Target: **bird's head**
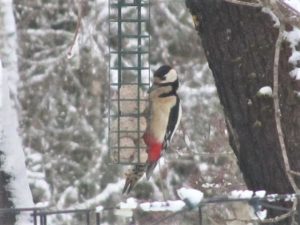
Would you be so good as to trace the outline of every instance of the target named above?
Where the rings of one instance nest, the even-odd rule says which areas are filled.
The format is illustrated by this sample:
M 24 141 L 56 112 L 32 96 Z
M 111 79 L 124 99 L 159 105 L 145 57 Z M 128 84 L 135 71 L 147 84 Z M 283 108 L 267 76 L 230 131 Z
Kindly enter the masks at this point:
M 178 79 L 177 72 L 171 67 L 167 65 L 164 65 L 162 66 L 154 72 L 154 84 L 171 83 L 176 82 Z

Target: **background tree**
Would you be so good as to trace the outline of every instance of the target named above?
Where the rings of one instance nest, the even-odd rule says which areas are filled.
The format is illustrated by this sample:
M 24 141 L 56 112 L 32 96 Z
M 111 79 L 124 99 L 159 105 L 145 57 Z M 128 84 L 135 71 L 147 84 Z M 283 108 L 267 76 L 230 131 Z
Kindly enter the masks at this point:
M 213 73 L 220 100 L 223 107 L 231 146 L 236 156 L 245 181 L 250 190 L 265 190 L 269 193 L 298 193 L 300 164 L 299 146 L 300 142 L 300 123 L 299 118 L 300 114 L 299 93 L 299 57 L 295 57 L 299 48 L 299 29 L 286 23 L 275 8 L 266 1 L 254 2 L 251 6 L 247 6 L 241 1 L 187 0 L 187 5 L 195 19 L 196 28 L 202 40 L 209 66 Z M 278 216 L 283 212 L 269 211 L 269 216 Z M 287 224 L 286 220 L 275 224 Z M 280 205 L 287 207 L 286 202 Z M 295 36 L 291 37 L 292 31 Z
M 13 11 L 13 2 L 5 0 L 0 2 L 0 24 L 1 28 L 0 33 L 0 208 L 14 208 L 31 207 L 33 206 L 32 197 L 26 175 L 25 160 L 21 139 L 18 131 L 19 129 L 17 113 L 17 101 L 15 101 L 17 97 L 17 83 L 19 79 L 18 67 L 17 48 L 16 26 Z M 29 224 L 29 216 L 23 215 L 16 216 L 12 214 L 6 214 L 0 213 L 0 220 L 1 224 L 9 225 L 18 224 Z
M 77 1 L 15 0 L 14 4 L 18 38 L 18 68 L 20 72 L 19 93 L 17 101 L 21 132 L 26 155 L 30 186 L 33 194 L 34 204 L 47 206 L 52 209 L 91 208 L 100 205 L 110 207 L 127 198 L 120 194 L 124 183 L 124 168 L 108 163 L 107 134 L 107 105 L 108 23 L 108 0 Z M 183 105 L 183 123 L 173 143 L 171 152 L 162 165 L 160 170 L 150 182 L 142 180 L 130 195 L 141 200 L 177 199 L 176 188 L 183 186 L 189 186 L 202 190 L 207 197 L 245 187 L 227 142 L 227 135 L 224 121 L 213 81 L 199 38 L 194 31 L 192 19 L 183 1 L 169 1 L 151 1 L 151 25 L 147 28 L 151 36 L 151 51 L 150 68 L 155 68 L 160 64 L 169 63 L 179 72 L 181 85 L 180 92 Z M 206 224 L 224 224 L 224 219 L 233 211 L 219 204 L 205 210 Z M 171 224 L 196 224 L 197 213 L 187 213 L 165 222 Z M 166 214 L 137 214 L 136 219 L 141 224 L 150 224 Z M 82 224 L 79 217 L 51 217 L 49 224 L 67 223 Z M 122 224 L 122 219 L 118 218 L 110 211 L 101 218 L 109 224 Z M 78 21 L 81 25 L 70 57 L 69 53 Z

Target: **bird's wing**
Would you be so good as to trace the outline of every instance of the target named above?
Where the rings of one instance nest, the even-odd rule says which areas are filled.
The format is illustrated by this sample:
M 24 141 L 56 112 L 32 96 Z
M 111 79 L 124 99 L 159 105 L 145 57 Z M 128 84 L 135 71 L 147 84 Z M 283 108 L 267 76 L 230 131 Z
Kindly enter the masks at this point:
M 170 113 L 169 119 L 168 121 L 167 130 L 164 138 L 163 149 L 166 150 L 170 144 L 171 139 L 172 141 L 173 136 L 179 125 L 181 117 L 182 111 L 179 97 L 177 95 L 176 98 L 176 104 L 171 108 Z
M 179 97 L 177 95 L 176 98 L 176 104 L 171 108 L 170 112 L 169 121 L 168 119 L 167 129 L 166 133 L 164 137 L 163 148 L 163 150 L 166 150 L 168 147 L 173 136 L 175 132 L 178 127 L 181 117 L 182 111 Z M 156 166 L 158 161 L 150 163 L 148 163 L 146 171 L 146 177 L 148 180 L 153 172 L 153 171 Z

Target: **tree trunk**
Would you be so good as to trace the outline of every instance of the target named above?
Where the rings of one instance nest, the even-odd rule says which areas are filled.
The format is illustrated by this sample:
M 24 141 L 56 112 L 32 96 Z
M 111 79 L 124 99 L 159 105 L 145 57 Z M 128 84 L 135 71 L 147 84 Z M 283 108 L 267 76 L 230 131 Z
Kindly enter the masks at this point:
M 4 94 L 3 87 L 4 87 L 3 82 L 4 81 L 2 71 L 2 64 L 0 59 L 0 99 L 0 110 L 1 114 L 0 133 L 1 131 L 0 138 L 0 209 L 3 208 L 13 208 L 14 204 L 11 200 L 12 196 L 11 190 L 9 190 L 9 185 L 11 178 L 11 176 L 6 172 L 5 165 L 6 156 L 4 148 L 5 145 L 3 139 L 5 139 L 3 120 L 2 116 L 3 114 L 4 106 L 3 102 L 4 98 L 2 95 Z M 11 225 L 15 224 L 15 215 L 12 214 L 0 213 L 0 220 L 1 224 L 6 225 Z
M 4 79 L 2 69 L 2 63 L 1 61 L 5 58 L 9 58 L 9 52 L 6 51 L 8 48 L 4 46 L 7 45 L 7 30 L 5 29 L 7 12 L 4 11 L 5 7 L 5 3 L 2 1 L 0 1 L 0 26 L 1 24 L 0 33 L 0 51 L 1 55 L 0 62 L 0 112 L 1 115 L 0 128 L 1 135 L 0 133 L 0 208 L 13 208 L 13 202 L 11 201 L 12 195 L 11 191 L 9 189 L 9 184 L 11 177 L 7 172 L 5 168 L 5 162 L 6 158 L 3 141 L 4 136 L 4 127 L 3 123 L 5 118 L 2 118 L 2 114 L 4 106 L 3 102 L 4 98 L 3 96 L 4 92 L 3 87 L 8 84 L 3 84 Z M 11 225 L 15 224 L 16 220 L 15 215 L 11 214 L 0 213 L 0 224 L 7 225 Z
M 264 86 L 270 86 L 273 90 L 273 66 L 275 46 L 278 35 L 278 28 L 274 27 L 274 22 L 269 14 L 262 12 L 261 8 L 242 6 L 215 0 L 187 0 L 187 5 L 193 16 L 196 28 L 201 38 L 208 62 L 213 74 L 221 103 L 224 108 L 224 113 L 229 133 L 230 144 L 236 154 L 239 166 L 244 176 L 245 182 L 250 190 L 265 190 L 269 193 L 292 193 L 293 189 L 286 174 L 275 121 L 273 98 L 267 95 L 262 95 L 257 92 Z M 294 93 L 296 84 L 289 74 L 289 66 L 288 59 L 291 53 L 288 43 L 284 42 L 281 47 L 279 69 L 279 103 L 282 115 L 281 120 L 285 143 L 291 169 L 295 171 L 300 171 L 300 109 L 299 100 Z M 279 215 L 283 212 L 269 211 L 269 216 Z M 300 180 L 294 177 L 298 185 Z M 287 224 L 286 220 L 281 224 Z
M 0 208 L 14 208 L 31 207 L 33 204 L 31 194 L 27 180 L 24 154 L 21 139 L 18 133 L 19 124 L 18 123 L 17 111 L 14 105 L 14 101 L 11 99 L 17 99 L 17 84 L 19 77 L 17 55 L 17 50 L 16 27 L 13 12 L 13 4 L 12 0 L 0 0 L 0 86 Z M 0 225 L 29 224 L 30 220 L 30 215 L 27 213 L 16 215 L 12 213 L 0 213 Z M 3 72 L 2 69 L 2 62 L 3 64 Z

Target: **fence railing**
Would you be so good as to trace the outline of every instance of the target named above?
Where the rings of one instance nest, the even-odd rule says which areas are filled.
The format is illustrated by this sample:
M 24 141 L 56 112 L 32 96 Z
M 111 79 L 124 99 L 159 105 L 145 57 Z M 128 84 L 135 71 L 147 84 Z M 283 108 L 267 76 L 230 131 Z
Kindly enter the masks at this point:
M 47 225 L 48 217 L 51 216 L 56 215 L 77 214 L 81 214 L 85 216 L 85 225 L 100 225 L 101 223 L 101 214 L 94 209 L 83 209 L 61 210 L 49 210 L 46 208 L 38 208 L 34 207 L 36 208 L 10 208 L 0 209 L 0 215 L 3 214 L 9 214 L 18 215 L 22 213 L 28 212 L 32 218 L 32 224 L 35 225 Z
M 296 208 L 300 194 L 267 194 L 263 191 L 251 192 L 253 191 L 234 191 L 228 196 L 219 196 L 203 199 L 196 205 L 191 204 L 188 199 L 184 199 L 185 206 L 177 210 L 167 210 L 170 206 L 171 201 L 161 202 L 153 202 L 153 204 L 150 202 L 137 203 L 134 207 L 131 205 L 121 207 L 119 206 L 107 208 L 78 209 L 56 210 L 52 210 L 48 208 L 18 208 L 0 209 L 0 216 L 9 214 L 18 215 L 22 213 L 30 213 L 32 225 L 50 225 L 49 217 L 57 215 L 78 214 L 83 215 L 84 220 L 80 219 L 82 225 L 100 225 L 103 218 L 103 212 L 118 210 L 130 210 L 134 211 L 139 209 L 145 212 L 154 213 L 160 211 L 169 213 L 149 224 L 154 225 L 158 225 L 180 214 L 183 214 L 189 211 L 193 211 L 197 213 L 198 221 L 193 221 L 200 225 L 204 224 L 203 219 L 206 212 L 202 210 L 209 205 L 216 205 L 239 202 L 247 204 L 253 208 L 254 218 L 250 218 L 247 222 L 266 223 L 275 223 L 293 217 L 296 213 Z M 258 212 L 263 208 L 268 210 L 272 210 L 280 215 L 273 218 L 264 218 L 258 217 Z M 245 219 L 236 218 L 232 218 L 229 220 L 238 220 L 245 222 Z M 145 207 L 141 207 L 141 204 L 150 204 L 145 210 Z M 287 205 L 281 203 L 291 203 Z M 134 218 L 133 213 L 130 217 Z M 172 202 L 178 202 L 177 200 Z

